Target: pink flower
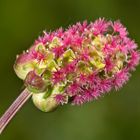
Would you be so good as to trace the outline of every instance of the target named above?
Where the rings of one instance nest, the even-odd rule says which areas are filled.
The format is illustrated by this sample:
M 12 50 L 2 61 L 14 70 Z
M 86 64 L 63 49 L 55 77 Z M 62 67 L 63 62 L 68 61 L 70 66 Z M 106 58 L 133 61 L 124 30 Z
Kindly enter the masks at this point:
M 114 64 L 109 57 L 105 59 L 105 68 L 107 71 L 111 71 L 114 66 Z
M 93 95 L 94 99 L 99 99 L 97 98 L 101 96 L 101 94 L 99 90 L 100 89 L 94 89 L 92 92 L 92 97 Z
M 140 60 L 140 52 L 136 51 L 131 51 L 130 53 L 130 57 L 131 57 L 128 63 L 128 68 L 132 69 L 130 70 L 135 70 L 135 67 L 139 64 Z
M 63 81 L 65 76 L 63 72 L 61 70 L 57 70 L 59 71 L 53 72 L 52 79 L 53 83 L 55 84 Z
M 54 53 L 56 57 L 58 57 L 64 53 L 64 46 L 57 46 L 59 47 L 54 47 L 52 50 Z
M 82 74 L 79 76 L 79 80 L 78 83 L 82 85 L 82 83 L 86 83 L 88 81 L 88 77 L 86 75 Z
M 63 28 L 59 28 L 56 32 L 55 35 L 60 38 L 63 37 L 64 33 Z
M 32 57 L 37 60 L 40 61 L 45 59 L 45 55 L 42 53 L 38 51 L 33 50 L 32 53 Z
M 67 99 L 66 95 L 62 94 L 56 94 L 55 97 L 54 97 L 57 103 L 62 105 L 66 103 L 67 103 Z
M 38 43 L 38 44 L 32 46 L 27 50 L 28 51 L 24 53 L 27 54 L 32 58 L 32 59 L 40 61 L 40 60 L 45 58 L 46 56 L 47 55 L 43 53 L 43 51 L 38 49 L 38 46 L 41 46 L 43 49 L 44 45 L 42 43 Z
M 112 88 L 112 80 L 108 79 L 106 80 L 102 80 L 100 84 L 101 84 L 100 87 L 101 93 L 105 93 L 110 91 Z
M 85 102 L 88 102 L 93 100 L 92 92 L 90 90 L 86 90 L 83 95 L 83 98 Z
M 68 64 L 64 67 L 62 71 L 67 74 L 74 72 L 75 72 L 76 64 L 77 64 L 77 60 L 73 61 L 73 62 Z
M 128 33 L 126 29 L 120 22 L 121 21 L 115 21 L 113 25 L 112 23 L 112 26 L 114 30 L 114 32 L 118 32 L 119 33 L 121 38 L 125 38 L 126 37 Z
M 94 35 L 102 34 L 107 31 L 108 25 L 109 27 L 109 22 L 105 21 L 105 19 L 103 18 L 99 18 L 99 19 L 95 21 L 92 25 Z
M 82 105 L 84 102 L 83 96 L 81 95 L 76 95 L 73 100 L 72 103 L 72 105 Z
M 87 61 L 91 58 L 90 57 L 89 53 L 87 49 L 84 49 L 82 53 L 81 54 L 81 59 L 85 61 Z
M 124 84 L 127 84 L 125 83 L 129 80 L 130 74 L 129 74 L 127 69 L 122 69 L 124 70 L 119 71 L 115 76 L 113 83 L 116 90 L 120 89 Z
M 80 32 L 84 32 L 85 30 L 86 28 L 87 30 L 87 24 L 88 26 L 87 21 L 85 21 L 81 24 L 79 21 L 76 25 Z
M 88 76 L 88 81 L 91 88 L 94 89 L 98 88 L 100 85 L 101 80 L 99 76 L 97 74 L 96 76 L 96 72 L 95 74 Z
M 104 49 L 103 47 L 103 52 L 106 54 L 111 54 L 114 50 L 114 45 L 110 44 L 105 44 Z
M 71 36 L 64 36 L 63 42 L 65 46 L 67 46 L 71 44 L 72 40 Z
M 76 83 L 74 83 L 70 85 L 67 89 L 67 93 L 69 96 L 73 96 L 77 94 L 79 91 L 80 93 L 80 86 Z
M 81 46 L 83 39 L 83 38 L 78 35 L 75 35 L 72 39 L 72 44 L 77 46 Z
M 129 48 L 127 49 L 131 51 L 132 50 L 137 48 L 138 47 L 136 43 L 134 42 L 135 41 L 128 38 L 125 39 L 126 47 Z

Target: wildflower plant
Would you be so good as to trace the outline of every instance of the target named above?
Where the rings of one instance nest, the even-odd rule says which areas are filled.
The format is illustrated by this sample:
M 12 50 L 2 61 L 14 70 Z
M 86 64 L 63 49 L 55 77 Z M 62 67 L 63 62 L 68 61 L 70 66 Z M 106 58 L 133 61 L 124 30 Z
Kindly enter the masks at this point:
M 19 109 L 30 96 L 32 96 L 32 100 L 36 107 L 42 111 L 47 112 L 51 111 L 60 105 L 71 103 L 73 105 L 81 105 L 84 103 L 95 100 L 114 89 L 118 90 L 128 81 L 130 76 L 131 76 L 130 72 L 135 70 L 135 68 L 139 63 L 140 57 L 140 53 L 137 49 L 137 44 L 132 40 L 128 36 L 128 32 L 124 26 L 118 21 L 114 22 L 99 18 L 99 19 L 89 24 L 85 21 L 82 23 L 78 23 L 69 27 L 68 29 L 64 30 L 61 28 L 55 31 L 50 33 L 44 32 L 43 36 L 39 37 L 35 42 L 28 50 L 17 56 L 16 61 L 14 65 L 14 69 L 18 77 L 24 81 L 25 89 L 0 120 L 0 128 L 1 132 Z

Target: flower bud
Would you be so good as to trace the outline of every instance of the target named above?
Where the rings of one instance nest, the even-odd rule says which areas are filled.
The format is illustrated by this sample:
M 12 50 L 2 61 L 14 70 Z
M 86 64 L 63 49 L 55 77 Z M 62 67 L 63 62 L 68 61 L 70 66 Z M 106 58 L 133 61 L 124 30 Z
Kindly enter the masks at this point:
M 31 56 L 27 53 L 24 53 L 18 56 L 17 57 L 16 61 L 14 65 L 14 69 L 17 75 L 20 79 L 24 80 L 26 76 L 28 73 L 29 72 L 33 70 L 35 66 L 34 63 L 34 61 Z
M 42 77 L 36 74 L 35 71 L 30 71 L 27 75 L 25 79 L 25 85 L 28 89 L 30 92 L 37 93 L 44 92 L 46 88 L 46 84 L 43 80 Z
M 44 112 L 48 112 L 52 111 L 59 105 L 56 99 L 55 100 L 55 95 L 59 93 L 59 86 L 55 86 L 54 88 L 49 88 L 50 89 L 46 92 L 41 93 L 37 94 L 33 94 L 32 97 L 33 102 L 35 106 L 39 109 Z M 49 90 L 51 89 L 51 91 Z M 49 92 L 51 93 L 48 93 Z
M 44 98 L 44 95 L 47 93 L 43 92 L 45 93 L 33 94 L 32 99 L 35 106 L 39 109 L 44 112 L 49 112 L 54 110 L 58 105 L 55 99 L 53 98 L 55 97 L 49 96 L 48 98 Z

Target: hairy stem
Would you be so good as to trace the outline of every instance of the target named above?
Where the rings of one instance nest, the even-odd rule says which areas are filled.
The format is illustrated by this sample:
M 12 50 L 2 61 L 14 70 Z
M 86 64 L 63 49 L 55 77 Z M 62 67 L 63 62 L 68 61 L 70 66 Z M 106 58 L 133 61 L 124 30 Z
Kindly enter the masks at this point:
M 27 89 L 23 89 L 25 90 L 23 91 L 22 92 L 17 98 L 11 105 L 3 115 L 0 119 L 0 134 L 1 134 L 10 121 L 16 114 L 24 104 L 30 97 L 31 95 Z

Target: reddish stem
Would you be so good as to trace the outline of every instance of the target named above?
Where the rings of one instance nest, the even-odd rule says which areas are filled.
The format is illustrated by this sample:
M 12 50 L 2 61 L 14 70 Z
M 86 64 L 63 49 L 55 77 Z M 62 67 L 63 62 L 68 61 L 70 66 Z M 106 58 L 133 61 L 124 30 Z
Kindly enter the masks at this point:
M 17 98 L 11 105 L 3 115 L 0 119 L 0 134 L 1 134 L 10 121 L 16 114 L 24 104 L 30 97 L 31 95 L 27 89 L 25 89 Z

